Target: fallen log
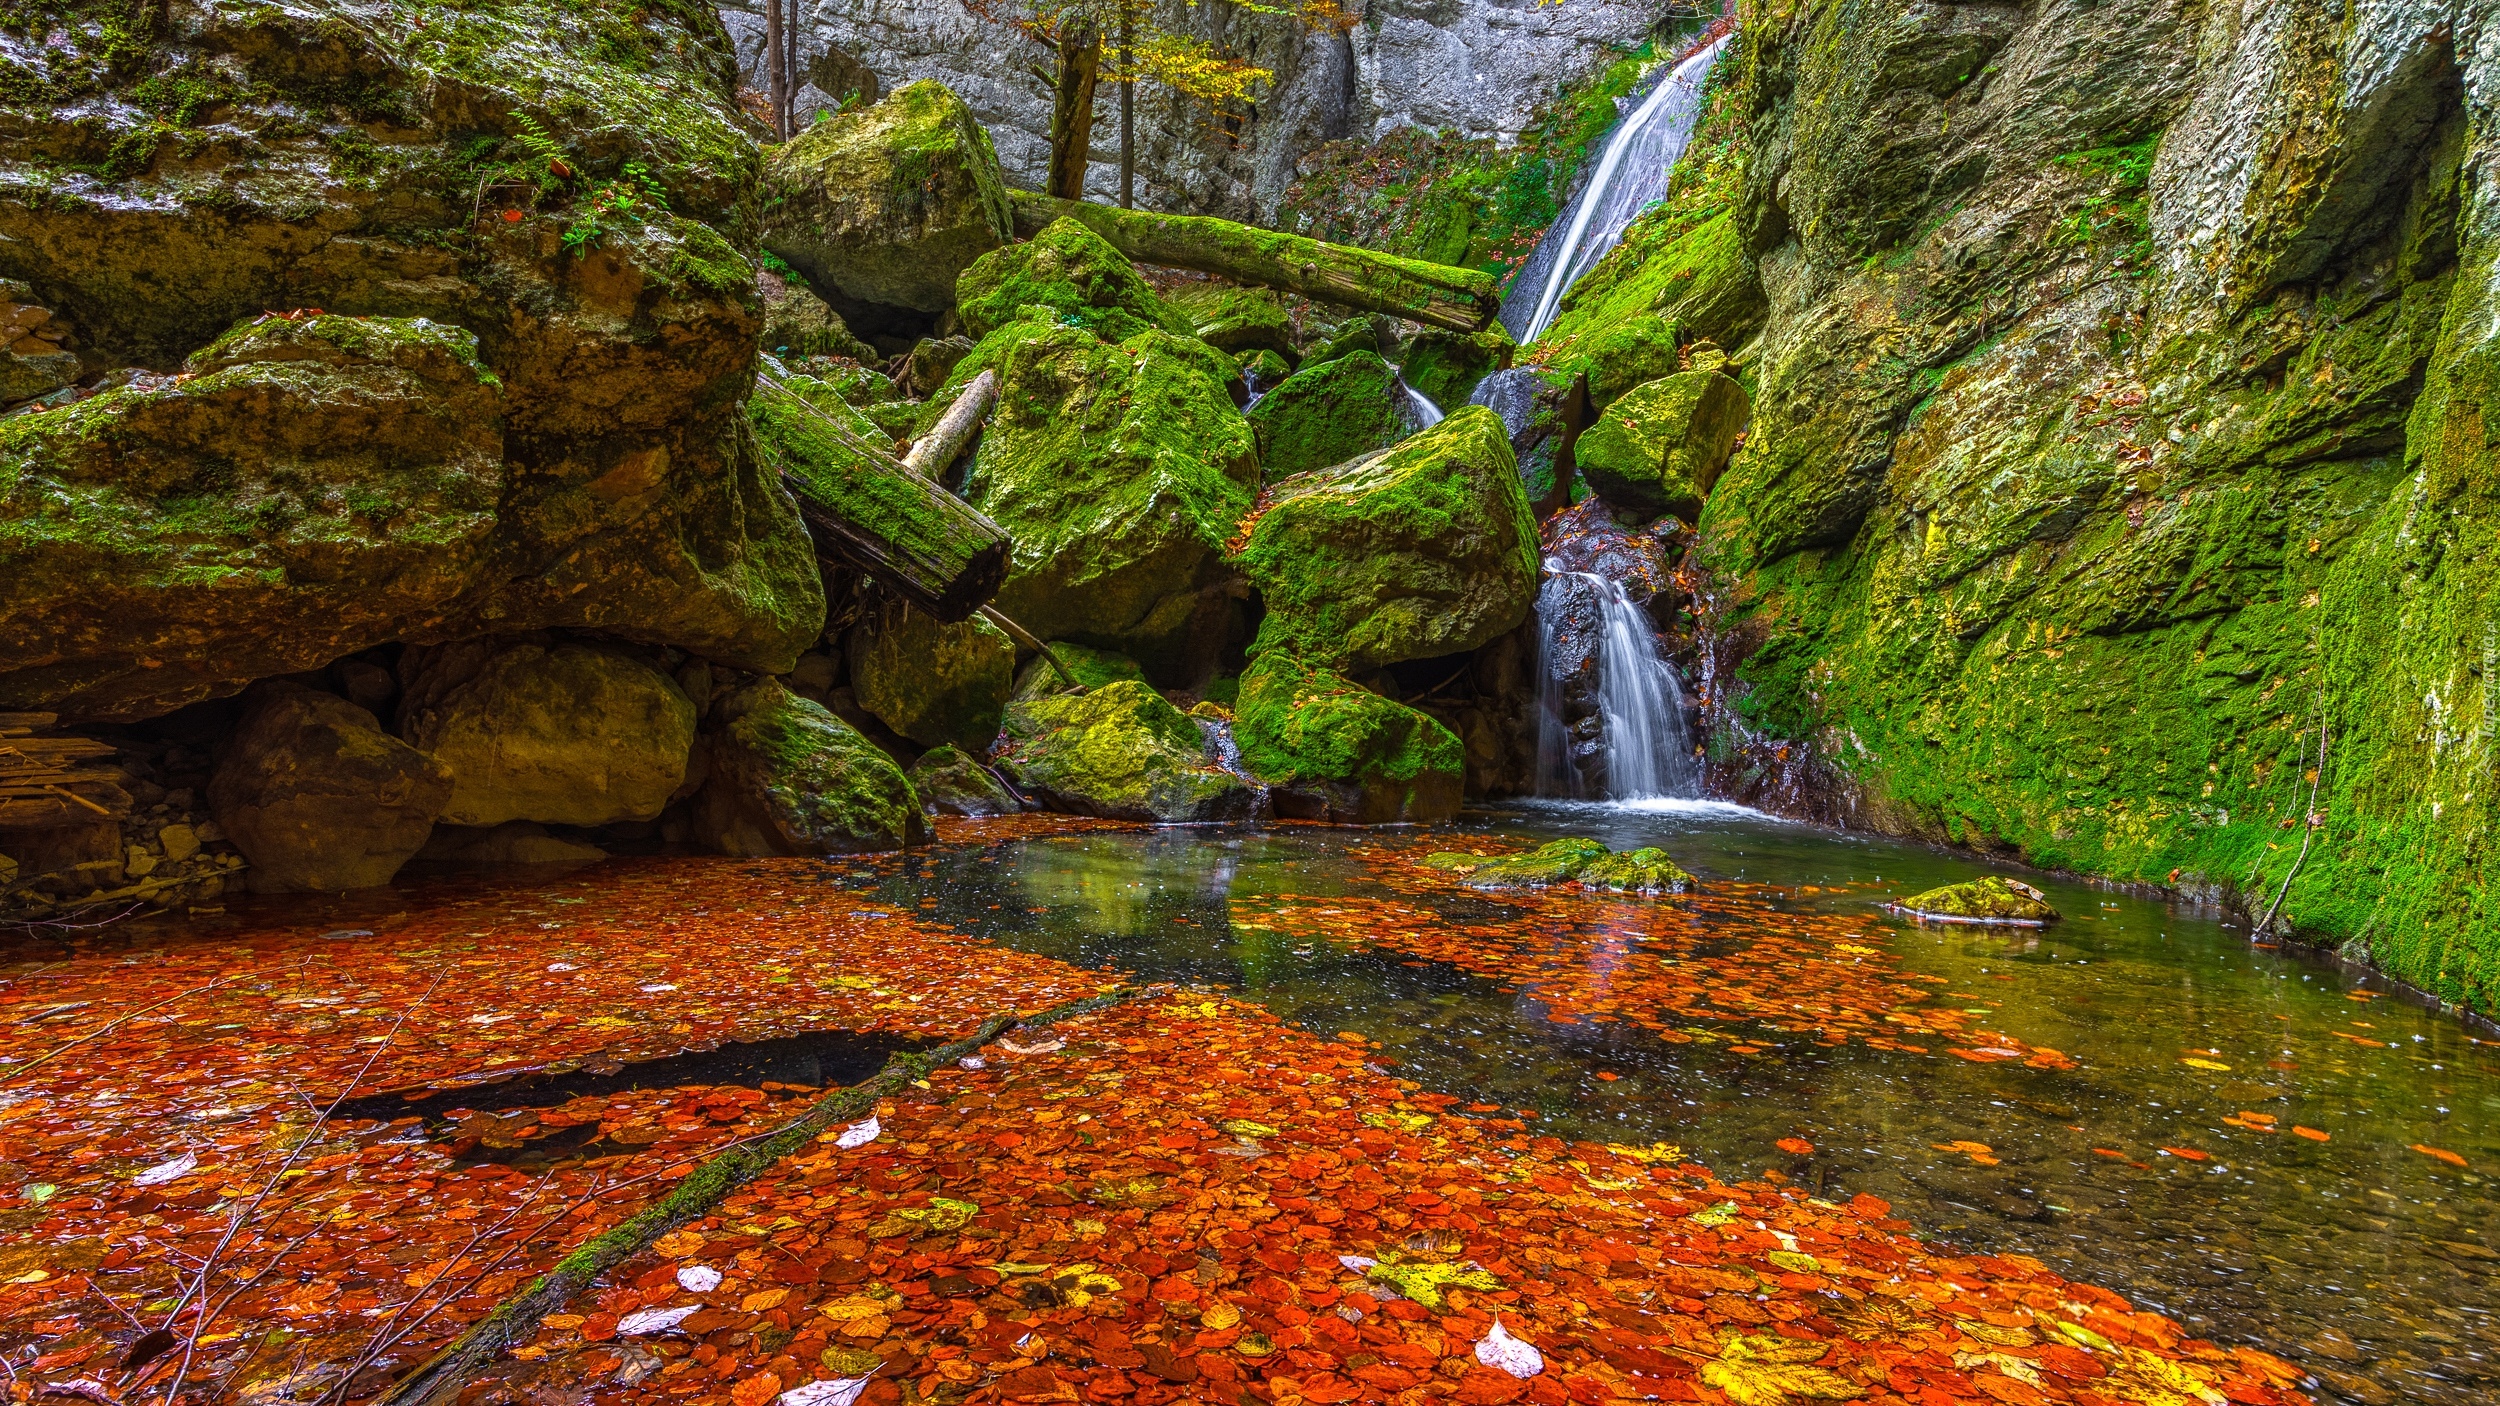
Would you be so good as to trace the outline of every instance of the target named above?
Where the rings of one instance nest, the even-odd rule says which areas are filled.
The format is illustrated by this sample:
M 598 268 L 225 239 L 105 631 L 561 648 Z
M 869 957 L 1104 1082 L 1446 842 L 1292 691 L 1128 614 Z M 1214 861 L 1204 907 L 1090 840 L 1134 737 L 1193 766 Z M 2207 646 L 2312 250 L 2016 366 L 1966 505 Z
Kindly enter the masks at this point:
M 541 1317 L 558 1312 L 603 1275 L 650 1246 L 662 1236 L 711 1212 L 731 1193 L 828 1132 L 837 1123 L 855 1119 L 937 1067 L 965 1058 L 1019 1024 L 1041 1025 L 1114 1006 L 1143 993 L 1124 987 L 1029 1017 L 993 1016 L 965 1038 L 930 1051 L 896 1054 L 879 1076 L 827 1094 L 796 1118 L 758 1140 L 737 1145 L 698 1166 L 665 1198 L 582 1245 L 519 1293 L 504 1300 L 459 1337 L 389 1388 L 375 1406 L 436 1406 L 456 1400 L 475 1375 L 511 1347 L 536 1335 Z
M 748 411 L 760 444 L 795 498 L 817 544 L 938 619 L 952 623 L 967 619 L 996 593 L 1008 573 L 1012 546 L 1005 532 L 974 508 L 777 381 L 761 375 Z
M 967 385 L 929 433 L 914 443 L 902 461 L 903 467 L 933 482 L 942 478 L 996 404 L 1000 384 L 995 370 L 983 370 Z
M 1483 273 L 1253 227 L 1215 218 L 1141 212 L 1019 191 L 1010 191 L 1017 235 L 1028 239 L 1060 217 L 1075 219 L 1135 262 L 1206 272 L 1367 312 L 1382 313 L 1449 330 L 1472 333 L 1490 325 L 1501 307 L 1497 281 Z

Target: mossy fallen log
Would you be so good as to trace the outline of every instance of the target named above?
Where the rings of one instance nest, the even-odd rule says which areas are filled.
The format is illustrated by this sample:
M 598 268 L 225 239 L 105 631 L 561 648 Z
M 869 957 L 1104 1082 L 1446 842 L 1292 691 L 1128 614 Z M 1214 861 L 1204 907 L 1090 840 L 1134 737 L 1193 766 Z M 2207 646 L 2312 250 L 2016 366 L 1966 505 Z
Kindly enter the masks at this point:
M 1024 192 L 1009 192 L 1018 236 L 1030 239 L 1060 217 L 1074 218 L 1135 262 L 1206 272 L 1367 312 L 1384 313 L 1438 328 L 1473 333 L 1490 325 L 1501 306 L 1497 281 L 1481 272 L 1415 260 L 1206 217 L 1141 212 Z
M 1124 987 L 1028 1017 L 992 1016 L 966 1037 L 931 1051 L 897 1054 L 877 1076 L 831 1093 L 765 1137 L 736 1145 L 701 1164 L 658 1202 L 586 1242 L 522 1290 L 497 1305 L 460 1336 L 394 1384 L 375 1406 L 436 1406 L 456 1400 L 474 1376 L 513 1346 L 537 1334 L 541 1318 L 559 1311 L 602 1276 L 674 1230 L 707 1215 L 733 1193 L 839 1124 L 853 1121 L 935 1069 L 969 1056 L 1017 1025 L 1042 1025 L 1115 1006 L 1140 994 L 1140 989 Z
M 748 411 L 762 449 L 792 493 L 819 547 L 882 583 L 936 619 L 950 623 L 964 621 L 995 595 L 1007 576 L 1012 547 L 1006 532 L 976 509 L 777 381 L 761 376 Z

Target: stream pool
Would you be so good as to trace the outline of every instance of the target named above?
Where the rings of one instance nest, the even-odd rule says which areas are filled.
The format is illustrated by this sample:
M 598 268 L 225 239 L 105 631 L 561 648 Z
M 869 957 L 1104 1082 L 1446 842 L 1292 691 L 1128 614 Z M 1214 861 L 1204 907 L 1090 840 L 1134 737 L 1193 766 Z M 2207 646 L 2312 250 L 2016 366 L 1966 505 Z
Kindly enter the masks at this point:
M 2484 1401 L 2500 1378 L 2492 1291 L 2500 1272 L 2490 1171 L 2500 1167 L 2500 1045 L 2329 963 L 2255 947 L 2208 912 L 2042 877 L 2065 920 L 2041 931 L 1923 926 L 1882 912 L 1880 901 L 1988 871 L 1967 856 L 1794 825 L 1725 805 L 1674 804 L 1654 808 L 1560 807 L 1480 814 L 1428 836 L 1306 828 L 1095 831 L 838 863 L 835 871 L 896 905 L 1010 947 L 1140 976 L 1230 986 L 1311 1030 L 1360 1032 L 1419 1083 L 1571 1139 L 1673 1144 L 1730 1179 L 1772 1171 L 1841 1198 L 1863 1191 L 1888 1199 L 1929 1238 L 1975 1250 L 2025 1252 L 2180 1320 L 2202 1336 L 2281 1352 L 2350 1400 Z M 1705 882 L 1701 896 L 1643 901 L 1473 894 L 1408 862 L 1426 851 L 1573 836 L 1664 847 Z

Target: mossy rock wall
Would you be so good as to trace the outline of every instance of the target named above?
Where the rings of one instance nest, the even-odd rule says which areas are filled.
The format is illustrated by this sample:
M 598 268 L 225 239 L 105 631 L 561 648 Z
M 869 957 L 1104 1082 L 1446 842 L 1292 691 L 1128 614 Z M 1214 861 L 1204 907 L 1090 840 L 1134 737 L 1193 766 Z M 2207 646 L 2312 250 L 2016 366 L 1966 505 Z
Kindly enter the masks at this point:
M 449 6 L 388 1 L 368 6 L 21 6 L 13 14 L 0 136 L 0 274 L 76 339 L 82 375 L 194 372 L 180 384 L 142 376 L 121 391 L 9 421 L 0 448 L 0 610 L 39 625 L 0 637 L 0 705 L 98 719 L 143 717 L 383 642 L 575 626 L 689 649 L 743 669 L 785 669 L 822 625 L 822 588 L 793 505 L 756 467 L 736 410 L 752 376 L 761 312 L 749 250 L 759 155 L 734 115 L 735 58 L 714 12 L 677 3 L 633 10 L 508 0 Z
M 1748 164 L 1730 228 L 1765 292 L 1759 339 L 1737 358 L 1757 400 L 1746 442 L 1707 501 L 1693 562 L 1711 575 L 1712 775 L 1728 793 L 1921 837 L 2013 850 L 2037 864 L 2174 887 L 2359 954 L 2449 1000 L 2500 1008 L 2500 917 L 2488 899 L 2500 669 L 2500 467 L 2488 429 L 2500 403 L 2500 235 L 2468 212 L 2492 207 L 2488 59 L 2460 56 L 2463 80 L 2362 56 L 2444 48 L 2431 17 L 2299 2 L 2221 42 L 2180 9 L 2024 11 L 1907 5 L 1804 6 L 1748 0 L 1739 87 Z M 2420 116 L 2400 134 L 2363 116 L 2398 109 Z

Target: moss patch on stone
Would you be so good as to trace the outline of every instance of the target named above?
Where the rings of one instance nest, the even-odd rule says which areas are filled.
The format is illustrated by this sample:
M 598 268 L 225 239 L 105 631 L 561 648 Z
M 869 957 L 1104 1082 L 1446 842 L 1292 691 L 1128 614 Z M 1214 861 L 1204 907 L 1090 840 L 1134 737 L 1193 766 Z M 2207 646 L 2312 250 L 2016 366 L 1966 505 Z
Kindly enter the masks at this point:
M 1396 385 L 1396 372 L 1374 351 L 1358 351 L 1305 368 L 1265 394 L 1245 415 L 1257 438 L 1259 459 L 1265 474 L 1273 480 L 1338 464 L 1371 450 L 1394 444 L 1408 432 L 1408 418 Z
M 1577 874 L 1577 880 L 1584 888 L 1644 894 L 1683 893 L 1695 888 L 1697 881 L 1661 849 L 1645 847 L 1633 851 L 1611 854 L 1588 865 Z
M 2060 915 L 2037 888 L 1992 874 L 1973 881 L 1939 887 L 1900 900 L 1891 906 L 1920 917 L 1974 923 L 2039 924 L 2058 919 Z
M 1146 682 L 1145 673 L 1136 661 L 1123 654 L 1065 641 L 1051 643 L 1051 651 L 1084 688 L 1092 689 L 1123 680 Z M 1014 698 L 1025 699 L 1061 693 L 1069 687 L 1066 679 L 1045 659 L 1037 654 L 1023 666 L 1015 681 Z
M 1432 717 L 1364 689 L 1330 670 L 1302 665 L 1279 653 L 1260 656 L 1240 678 L 1234 708 L 1236 740 L 1244 767 L 1267 784 L 1304 793 L 1327 812 L 1319 817 L 1349 823 L 1440 822 L 1456 814 L 1463 781 L 1464 749 L 1458 738 Z
M 967 268 L 956 283 L 955 302 L 967 330 L 977 339 L 1019 318 L 1027 307 L 1046 308 L 1070 325 L 1081 327 L 1110 342 L 1121 342 L 1149 329 L 1189 336 L 1191 321 L 1164 304 L 1124 255 L 1077 221 L 1062 217 L 1029 241 L 993 250 Z
M 908 778 L 889 756 L 822 706 L 789 693 L 777 680 L 765 677 L 715 703 L 710 740 L 710 774 L 695 803 L 697 833 L 720 853 L 744 856 L 824 854 L 893 850 L 926 837 L 926 824 Z
M 1015 646 L 999 628 L 980 618 L 947 624 L 897 601 L 880 608 L 853 629 L 846 646 L 852 686 L 859 703 L 899 735 L 924 746 L 950 746 L 985 754 L 997 735 L 1013 684 Z
M 1670 512 L 1688 524 L 1698 522 L 1704 497 L 1716 482 L 1743 429 L 1750 405 L 1739 383 L 1716 371 L 1687 371 L 1638 386 L 1617 399 L 1577 441 L 1574 459 L 1591 487 L 1609 502 L 1651 516 Z
M 1246 782 L 1213 766 L 1198 725 L 1145 683 L 1121 680 L 1076 696 L 1052 696 L 1020 700 L 1009 707 L 1005 727 L 1010 740 L 998 763 L 1022 787 L 1056 810 L 1117 819 L 1169 823 L 1248 819 L 1257 811 L 1258 795 Z
M 1526 502 L 1503 423 L 1489 408 L 1466 407 L 1380 456 L 1277 484 L 1237 559 L 1267 604 L 1253 652 L 1283 651 L 1303 660 L 1356 672 L 1407 659 L 1428 658 L 1476 648 L 1520 625 L 1533 606 L 1539 567 L 1536 526 Z

